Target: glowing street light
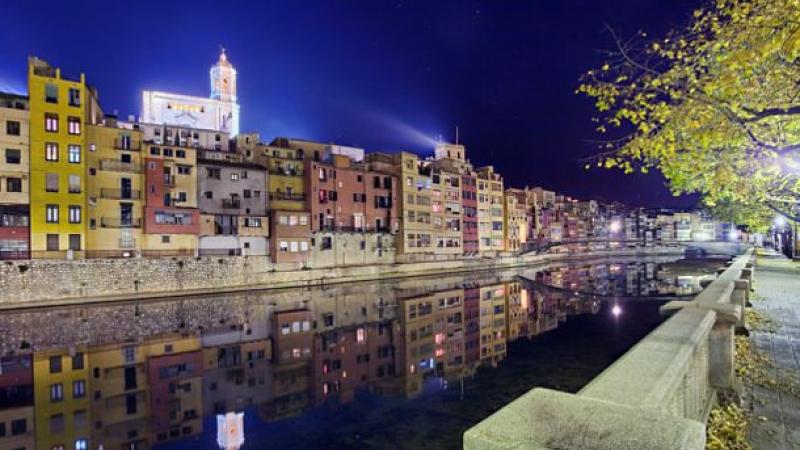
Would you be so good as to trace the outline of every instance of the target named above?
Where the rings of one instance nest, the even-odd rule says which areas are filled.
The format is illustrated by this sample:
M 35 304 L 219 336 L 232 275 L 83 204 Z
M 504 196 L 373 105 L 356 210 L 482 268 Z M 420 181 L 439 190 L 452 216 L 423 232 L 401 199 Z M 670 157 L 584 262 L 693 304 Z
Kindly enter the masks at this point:
M 786 219 L 781 215 L 776 215 L 773 223 L 775 228 L 783 228 L 786 224 Z
M 615 219 L 610 222 L 609 227 L 609 231 L 612 233 L 617 233 L 621 231 L 622 227 L 621 222 L 617 219 Z
M 612 314 L 615 318 L 619 317 L 622 313 L 622 308 L 617 304 L 615 304 L 612 308 L 611 312 Z

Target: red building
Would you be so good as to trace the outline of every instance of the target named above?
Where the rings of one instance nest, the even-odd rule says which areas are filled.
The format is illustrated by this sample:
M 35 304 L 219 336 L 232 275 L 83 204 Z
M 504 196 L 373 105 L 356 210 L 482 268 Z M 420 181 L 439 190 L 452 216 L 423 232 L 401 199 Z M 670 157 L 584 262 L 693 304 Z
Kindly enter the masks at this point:
M 199 231 L 199 210 L 196 206 L 196 179 L 185 181 L 186 187 L 181 186 L 180 180 L 176 180 L 174 164 L 165 164 L 165 159 L 156 157 L 147 157 L 145 167 L 146 205 L 144 209 L 144 234 L 180 234 L 197 235 Z M 181 177 L 192 178 L 188 175 L 178 175 Z M 187 203 L 193 205 L 187 207 Z
M 0 260 L 5 259 L 26 259 L 30 257 L 29 246 L 30 239 L 29 224 L 29 205 L 0 205 Z
M 470 254 L 477 253 L 479 249 L 477 204 L 477 180 L 475 174 L 466 174 L 462 176 L 462 192 L 463 224 L 462 233 L 463 237 L 462 241 L 464 254 Z
M 153 431 L 158 441 L 171 440 L 196 434 L 202 432 L 202 385 L 203 359 L 201 350 L 152 357 L 148 361 L 148 382 L 150 389 L 151 420 Z
M 271 210 L 269 214 L 269 229 L 272 237 L 268 240 L 273 263 L 295 263 L 302 264 L 308 261 L 310 249 L 309 245 L 310 225 L 309 213 L 304 211 Z
M 312 232 L 327 231 L 386 232 L 398 230 L 398 189 L 396 177 L 387 173 L 371 170 L 366 164 L 353 162 L 348 156 L 332 154 L 329 162 L 306 161 L 306 190 L 308 194 L 308 207 L 311 213 L 311 228 Z

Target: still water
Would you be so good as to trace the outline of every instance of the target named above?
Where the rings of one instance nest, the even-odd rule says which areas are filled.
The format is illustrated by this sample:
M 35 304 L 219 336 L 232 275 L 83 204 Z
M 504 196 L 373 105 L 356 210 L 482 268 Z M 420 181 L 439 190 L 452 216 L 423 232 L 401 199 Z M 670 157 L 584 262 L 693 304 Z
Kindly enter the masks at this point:
M 714 273 L 721 260 L 679 260 L 664 257 L 632 260 L 599 260 L 541 268 L 336 286 L 322 289 L 268 291 L 222 296 L 199 296 L 159 301 L 0 313 L 0 449 L 162 449 L 459 448 L 463 431 L 536 385 L 575 393 L 662 321 L 657 309 L 667 297 L 697 292 L 700 278 Z

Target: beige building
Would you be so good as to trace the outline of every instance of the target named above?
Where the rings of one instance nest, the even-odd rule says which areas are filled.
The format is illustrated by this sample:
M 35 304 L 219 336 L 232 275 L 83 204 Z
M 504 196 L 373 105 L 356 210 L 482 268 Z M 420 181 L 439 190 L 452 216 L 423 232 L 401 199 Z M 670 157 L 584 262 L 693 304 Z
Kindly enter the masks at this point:
M 496 252 L 505 250 L 505 240 L 504 223 L 505 219 L 504 208 L 504 199 L 503 178 L 495 172 L 493 166 L 486 166 L 477 169 L 478 199 L 478 217 L 479 251 L 484 252 Z
M 462 214 L 461 191 L 461 176 L 457 173 L 445 170 L 433 168 L 431 176 L 432 185 L 431 194 L 431 212 L 433 231 L 433 239 L 434 249 L 437 254 L 450 254 L 457 255 L 462 253 Z
M 103 124 L 87 126 L 88 151 L 87 156 L 88 178 L 87 188 L 88 192 L 87 211 L 89 225 L 87 235 L 87 257 L 129 257 L 137 255 L 141 250 L 143 245 L 142 232 L 144 209 L 144 184 L 142 150 L 142 133 L 138 130 L 120 127 L 114 117 L 106 117 Z
M 528 232 L 528 211 L 526 199 L 523 191 L 512 189 L 505 190 L 504 226 L 506 251 L 517 252 L 521 250 L 523 244 L 527 242 Z
M 29 103 L 27 97 L 10 94 L 0 93 L 0 259 L 27 258 L 29 249 L 30 187 L 29 181 L 30 165 L 29 132 Z

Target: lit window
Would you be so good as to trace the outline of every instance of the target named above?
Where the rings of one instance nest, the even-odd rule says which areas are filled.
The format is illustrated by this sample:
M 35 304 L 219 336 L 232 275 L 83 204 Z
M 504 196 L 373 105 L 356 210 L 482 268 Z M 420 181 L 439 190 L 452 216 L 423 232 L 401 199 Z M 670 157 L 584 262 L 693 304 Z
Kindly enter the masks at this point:
M 364 328 L 358 328 L 357 331 L 357 342 L 363 342 L 365 339 L 365 332 Z
M 308 242 L 304 241 L 300 242 L 300 251 L 303 252 L 307 252 L 308 250 Z
M 280 215 L 279 218 L 279 224 L 282 225 L 288 225 L 288 216 L 284 215 Z
M 69 223 L 78 224 L 76 223 L 81 223 L 81 206 L 71 205 L 69 207 Z
M 300 216 L 299 219 L 299 224 L 304 226 L 307 225 L 308 225 L 308 217 L 306 216 Z
M 77 439 L 75 442 L 75 450 L 88 450 L 88 441 L 85 439 Z
M 49 223 L 58 223 L 59 219 L 59 209 L 58 205 L 46 205 L 46 221 Z
M 85 381 L 83 380 L 77 380 L 73 382 L 73 398 L 81 398 L 85 396 Z
M 231 180 L 234 181 L 238 181 L 239 179 L 239 173 L 231 173 Z
M 81 149 L 79 145 L 68 145 L 68 159 L 69 163 L 81 163 Z
M 45 130 L 49 132 L 58 132 L 58 123 L 59 119 L 57 114 L 47 113 L 45 115 Z
M 280 252 L 281 251 L 288 251 L 289 247 L 288 242 L 286 241 L 281 241 L 279 245 Z
M 58 144 L 49 142 L 45 144 L 45 157 L 47 161 L 58 161 Z
M 63 388 L 62 384 L 58 383 L 59 384 L 54 384 L 50 386 L 50 397 L 51 401 L 59 401 L 63 400 Z
M 299 247 L 298 246 L 298 242 L 294 241 L 293 241 L 291 242 L 290 243 L 290 251 L 293 252 L 298 252 Z
M 81 191 L 81 179 L 79 175 L 69 175 L 69 192 L 72 193 L 80 193 Z
M 289 217 L 289 226 L 294 226 L 298 225 L 298 216 L 292 215 L 290 216 Z
M 81 127 L 80 118 L 76 117 L 68 117 L 68 133 L 74 135 L 80 135 L 81 131 Z

